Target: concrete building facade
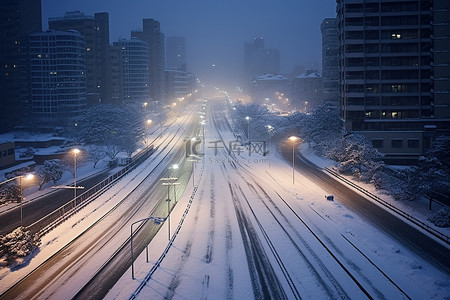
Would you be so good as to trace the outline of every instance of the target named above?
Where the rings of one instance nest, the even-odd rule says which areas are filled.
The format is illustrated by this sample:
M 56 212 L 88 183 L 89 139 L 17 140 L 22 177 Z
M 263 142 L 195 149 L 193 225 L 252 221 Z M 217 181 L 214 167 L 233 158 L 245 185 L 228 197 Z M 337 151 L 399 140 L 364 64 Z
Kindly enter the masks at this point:
M 128 40 L 122 39 L 117 42 L 113 42 L 113 46 L 121 48 L 121 58 L 120 58 L 122 65 L 121 67 L 122 71 L 122 92 L 123 96 L 122 101 L 123 103 L 138 102 L 148 102 L 149 98 L 149 76 L 148 67 L 149 63 L 148 50 L 148 44 L 145 42 L 137 38 L 132 38 Z
M 431 1 L 338 0 L 337 5 L 337 17 L 339 24 L 340 58 L 340 108 L 346 130 L 361 132 L 368 138 L 377 149 L 386 154 L 386 161 L 406 162 L 416 158 L 429 148 L 435 136 L 439 134 L 449 134 L 450 126 L 450 97 L 448 97 L 449 85 L 447 80 L 437 80 L 437 77 L 446 78 L 449 61 L 448 25 L 439 26 L 435 23 L 448 23 L 448 1 L 437 0 Z M 443 38 L 438 40 L 434 32 Z M 436 46 L 440 52 L 436 53 Z M 436 67 L 436 63 L 442 67 Z
M 50 30 L 45 32 L 30 34 L 30 50 L 32 93 L 32 115 L 35 126 L 53 128 L 56 126 L 69 126 L 74 123 L 81 114 L 85 112 L 87 104 L 86 93 L 85 46 L 83 36 L 77 31 L 58 31 Z
M 164 105 L 165 95 L 165 76 L 164 72 L 165 68 L 165 42 L 164 35 L 160 29 L 160 22 L 153 19 L 143 19 L 143 29 L 134 31 L 131 32 L 131 37 L 136 37 L 148 44 L 148 69 L 150 82 L 149 87 L 150 100 L 158 104 Z

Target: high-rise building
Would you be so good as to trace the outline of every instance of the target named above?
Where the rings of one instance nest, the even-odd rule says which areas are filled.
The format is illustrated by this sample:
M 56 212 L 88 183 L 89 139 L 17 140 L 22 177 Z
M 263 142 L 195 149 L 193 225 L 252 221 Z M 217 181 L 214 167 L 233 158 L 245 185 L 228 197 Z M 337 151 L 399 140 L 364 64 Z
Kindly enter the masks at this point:
M 148 56 L 149 62 L 148 67 L 149 70 L 150 86 L 149 85 L 151 101 L 154 101 L 160 104 L 164 105 L 165 95 L 165 76 L 164 72 L 165 68 L 164 34 L 161 33 L 159 21 L 152 19 L 143 19 L 143 27 L 142 31 L 131 31 L 131 37 L 135 37 L 147 43 L 149 48 L 149 52 Z
M 45 32 L 30 34 L 30 51 L 32 94 L 32 116 L 36 126 L 46 128 L 52 128 L 55 126 L 67 126 L 76 122 L 77 118 L 81 116 L 86 110 L 85 61 L 85 46 L 83 36 L 78 32 L 74 30 L 70 31 L 58 31 L 50 30 Z
M 109 87 L 109 74 L 107 72 L 108 66 L 107 53 L 109 45 L 109 17 L 107 12 L 97 13 L 93 16 L 89 16 L 79 11 L 68 12 L 62 17 L 48 18 L 49 29 L 60 31 L 77 30 L 82 34 L 85 40 L 86 76 L 86 88 L 90 99 L 91 105 L 99 102 L 108 102 L 107 95 Z
M 185 38 L 180 36 L 167 36 L 166 39 L 166 67 L 167 69 L 183 71 L 187 71 L 186 64 L 186 45 Z
M 4 0 L 0 2 L 0 71 L 0 134 L 9 131 L 20 124 L 21 119 L 24 119 L 30 110 L 31 96 L 31 85 L 29 55 L 29 35 L 34 32 L 38 32 L 42 31 L 41 8 L 41 0 Z
M 363 133 L 377 149 L 385 153 L 387 162 L 393 158 L 397 162 L 408 161 L 421 155 L 429 146 L 437 134 L 449 134 L 450 126 L 450 98 L 448 94 L 450 90 L 448 76 L 450 59 L 449 50 L 448 1 L 442 0 L 427 1 L 337 0 L 337 17 L 339 24 L 340 56 L 340 107 L 346 130 Z
M 174 100 L 179 98 L 184 97 L 192 92 L 194 88 L 195 84 L 195 79 L 193 75 L 185 71 L 167 69 L 165 72 L 166 78 L 165 80 L 166 84 L 166 96 L 168 100 Z
M 325 18 L 321 24 L 322 44 L 322 93 L 323 101 L 336 104 L 337 105 L 339 101 L 339 49 L 338 26 L 337 18 Z
M 123 81 L 122 58 L 122 47 L 113 45 L 109 47 L 108 56 L 109 61 L 107 73 L 110 74 L 110 89 L 106 92 L 108 92 L 107 97 L 111 102 L 113 104 L 118 104 L 122 102 L 123 98 Z
M 271 74 L 275 75 L 280 73 L 280 53 L 278 49 L 269 49 L 264 47 L 264 39 L 261 37 L 253 39 L 252 43 L 248 42 L 244 43 L 244 71 L 245 79 L 248 83 L 253 80 L 255 76 L 266 74 Z
M 297 109 L 305 112 L 314 107 L 323 104 L 323 79 L 320 73 L 316 70 L 306 70 L 305 73 L 295 77 L 292 81 L 292 96 L 291 104 Z
M 434 111 L 434 117 L 438 119 L 447 119 L 447 123 L 450 116 L 450 1 L 440 0 L 435 0 L 433 4 L 433 67 L 432 65 L 433 76 L 432 80 L 433 86 L 433 99 L 435 107 L 438 107 Z M 448 130 L 450 130 L 449 125 Z
M 136 102 L 147 102 L 149 98 L 149 84 L 148 59 L 149 61 L 148 52 L 148 44 L 145 42 L 137 38 L 132 38 L 128 40 L 122 39 L 117 42 L 113 42 L 113 46 L 121 48 L 122 76 L 122 89 L 123 97 L 122 99 L 123 103 Z

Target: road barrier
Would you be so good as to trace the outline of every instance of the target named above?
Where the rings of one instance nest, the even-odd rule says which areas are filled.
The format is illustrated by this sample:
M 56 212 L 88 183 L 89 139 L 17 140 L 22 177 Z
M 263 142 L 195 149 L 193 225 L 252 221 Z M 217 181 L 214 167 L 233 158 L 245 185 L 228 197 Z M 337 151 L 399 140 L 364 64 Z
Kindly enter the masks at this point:
M 154 145 L 150 145 L 135 156 L 131 162 L 122 169 L 114 174 L 103 180 L 91 188 L 81 194 L 74 199 L 48 214 L 32 224 L 25 228 L 33 233 L 37 233 L 41 237 L 55 228 L 87 205 L 115 184 L 119 180 L 133 170 L 150 156 L 155 150 Z
M 419 227 L 448 244 L 450 243 L 450 238 L 446 235 L 431 227 L 423 222 L 403 211 L 391 204 L 361 187 L 329 168 L 323 169 L 329 174 L 338 179 L 344 182 L 367 196 L 383 206 L 387 208 L 406 219 Z

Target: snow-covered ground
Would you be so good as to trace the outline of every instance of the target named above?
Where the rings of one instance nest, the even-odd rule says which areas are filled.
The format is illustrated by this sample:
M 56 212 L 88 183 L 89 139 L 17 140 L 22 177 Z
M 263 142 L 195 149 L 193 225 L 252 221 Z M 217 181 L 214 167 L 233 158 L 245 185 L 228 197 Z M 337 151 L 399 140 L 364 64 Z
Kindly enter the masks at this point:
M 382 190 L 377 190 L 373 185 L 358 181 L 350 176 L 345 175 L 341 175 L 350 181 L 366 190 L 382 199 L 386 202 L 429 226 L 447 236 L 450 236 L 450 228 L 444 228 L 436 226 L 431 222 L 427 220 L 438 211 L 445 206 L 439 203 L 433 202 L 431 211 L 429 208 L 429 204 L 428 200 L 423 198 L 409 202 L 397 201 L 392 197 Z M 312 149 L 306 144 L 302 144 L 300 148 L 301 154 L 316 165 L 322 168 L 333 168 L 336 164 L 335 162 L 327 158 L 319 157 L 313 153 Z
M 243 237 L 243 230 L 260 244 L 256 247 L 271 266 L 287 298 L 294 298 L 298 295 L 308 299 L 340 297 L 363 298 L 363 293 L 322 246 L 318 240 L 323 242 L 375 298 L 401 299 L 406 297 L 388 281 L 388 276 L 412 299 L 443 299 L 450 294 L 450 275 L 443 273 L 393 240 L 335 201 L 325 201 L 323 195 L 327 193 L 300 173 L 295 172 L 296 184 L 292 185 L 291 165 L 274 153 L 269 158 L 256 155 L 249 156 L 244 152 L 233 160 L 223 148 L 216 156 L 213 149 L 206 148 L 202 163 L 197 163 L 196 176 L 196 189 L 189 184 L 171 215 L 173 232 L 179 220 L 184 219 L 170 249 L 139 295 L 139 299 L 204 299 L 208 298 L 251 299 L 264 292 L 255 288 L 252 282 L 256 275 L 248 261 L 246 241 Z M 53 231 L 43 237 L 41 247 L 21 265 L 11 269 L 5 266 L 0 267 L 0 293 L 38 265 L 93 223 L 138 186 L 155 167 L 157 161 L 153 155 L 149 161 L 140 166 L 101 197 Z M 135 280 L 131 280 L 131 270 L 127 271 L 108 294 L 106 299 L 122 299 L 130 297 L 148 274 L 167 246 L 167 222 L 149 245 L 149 263 L 144 252 L 135 260 Z M 77 291 L 70 291 L 70 286 L 78 286 L 74 277 L 66 287 L 51 285 L 45 295 L 54 299 L 69 298 Z M 211 141 L 220 139 L 213 124 L 209 120 L 206 131 L 207 140 Z M 95 266 L 87 266 L 76 275 L 87 278 L 95 270 Z M 308 158 L 324 166 L 331 163 L 312 156 L 307 150 L 301 150 Z M 224 126 L 219 126 L 224 140 L 234 140 L 234 136 Z M 176 123 L 165 134 L 175 134 L 180 125 Z M 297 292 L 289 287 L 289 281 L 297 286 Z M 125 240 L 130 225 L 121 234 Z M 243 221 L 248 222 L 248 227 L 242 228 Z M 288 209 L 281 199 L 293 209 Z M 146 217 L 144 213 L 135 219 Z M 80 169 L 80 173 L 89 174 Z M 313 235 L 308 227 L 318 236 Z
M 49 258 L 55 253 L 77 237 L 129 195 L 133 191 L 145 180 L 153 180 L 162 172 L 166 171 L 166 166 L 159 163 L 170 154 L 171 147 L 180 140 L 184 136 L 182 126 L 184 120 L 189 118 L 179 118 L 167 122 L 173 126 L 167 127 L 163 135 L 155 140 L 155 146 L 159 146 L 159 151 L 148 159 L 101 196 L 55 229 L 41 238 L 41 246 L 19 264 L 10 266 L 0 263 L 0 294 L 16 282 Z M 91 263 L 86 266 L 79 280 L 72 280 L 63 288 L 58 291 L 57 284 L 47 291 L 55 297 L 71 298 L 77 292 L 76 288 L 80 288 L 85 280 L 101 266 Z M 87 176 L 92 172 L 93 168 L 87 165 L 85 167 L 81 166 L 79 174 L 81 177 Z M 122 241 L 126 239 L 129 235 L 129 224 L 122 232 Z M 127 200 L 125 207 L 132 207 L 134 205 L 135 197 Z M 143 209 L 141 213 L 136 214 L 137 219 L 146 217 L 147 210 Z M 96 255 L 102 255 L 106 258 L 108 254 L 104 254 L 115 249 L 104 249 L 104 252 L 99 251 Z M 28 194 L 30 199 L 40 194 L 40 191 Z M 114 221 L 114 217 L 110 222 L 113 227 Z M 155 131 L 154 135 L 155 139 L 157 135 Z M 74 179 L 68 178 L 69 182 Z M 75 286 L 72 290 L 69 288 Z M 151 177 L 147 178 L 150 173 Z
M 203 160 L 204 170 L 196 192 L 186 190 L 172 214 L 172 219 L 181 219 L 188 208 L 188 212 L 172 245 L 159 266 L 146 283 L 145 279 L 167 245 L 167 228 L 163 228 L 149 245 L 149 264 L 143 252 L 135 262 L 135 280 L 131 280 L 131 270 L 127 271 L 106 298 L 111 299 L 129 298 L 141 284 L 141 289 L 137 299 L 202 299 L 211 298 L 244 299 L 257 298 L 259 290 L 255 290 L 252 281 L 254 274 L 247 260 L 238 215 L 245 211 L 261 241 L 267 235 L 273 246 L 264 243 L 265 254 L 272 265 L 288 298 L 298 297 L 289 287 L 286 273 L 290 274 L 301 298 L 314 299 L 347 296 L 351 298 L 363 298 L 363 294 L 305 228 L 303 224 L 280 202 L 280 198 L 284 199 L 302 219 L 335 254 L 374 298 L 400 299 L 406 297 L 400 290 L 414 299 L 441 299 L 450 295 L 450 281 L 449 276 L 427 263 L 344 207 L 337 202 L 324 200 L 323 195 L 327 193 L 300 173 L 296 173 L 297 183 L 292 186 L 291 166 L 277 155 L 272 155 L 269 162 L 261 157 L 238 156 L 235 162 L 222 150 L 219 155 L 206 151 Z M 207 134 L 208 140 L 218 140 L 214 127 L 209 123 Z M 232 134 L 221 127 L 224 140 L 234 140 Z M 236 202 L 244 202 L 245 198 L 251 208 L 245 207 L 240 210 L 236 208 Z M 270 210 L 260 206 L 271 198 Z M 277 255 L 286 269 L 277 267 Z M 300 250 L 296 250 L 288 240 L 294 240 Z M 280 216 L 275 219 L 269 211 Z M 395 282 L 399 288 L 394 287 L 389 280 Z M 239 195 L 233 194 L 240 189 Z

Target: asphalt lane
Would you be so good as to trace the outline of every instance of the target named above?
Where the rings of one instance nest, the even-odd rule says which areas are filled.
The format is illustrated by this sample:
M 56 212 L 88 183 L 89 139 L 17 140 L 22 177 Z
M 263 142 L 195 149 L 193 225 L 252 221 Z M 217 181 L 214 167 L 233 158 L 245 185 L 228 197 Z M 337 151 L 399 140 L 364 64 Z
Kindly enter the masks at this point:
M 22 225 L 25 226 L 32 224 L 44 216 L 54 211 L 69 201 L 73 200 L 74 194 L 73 189 L 60 189 L 62 190 L 57 190 L 29 202 L 24 203 L 23 208 L 23 218 Z M 0 215 L 0 234 L 5 235 L 21 225 L 20 218 L 20 205 L 1 214 Z M 110 175 L 111 170 L 108 169 L 85 179 L 79 180 L 78 185 L 84 186 L 86 191 Z M 83 192 L 77 192 L 80 194 Z

